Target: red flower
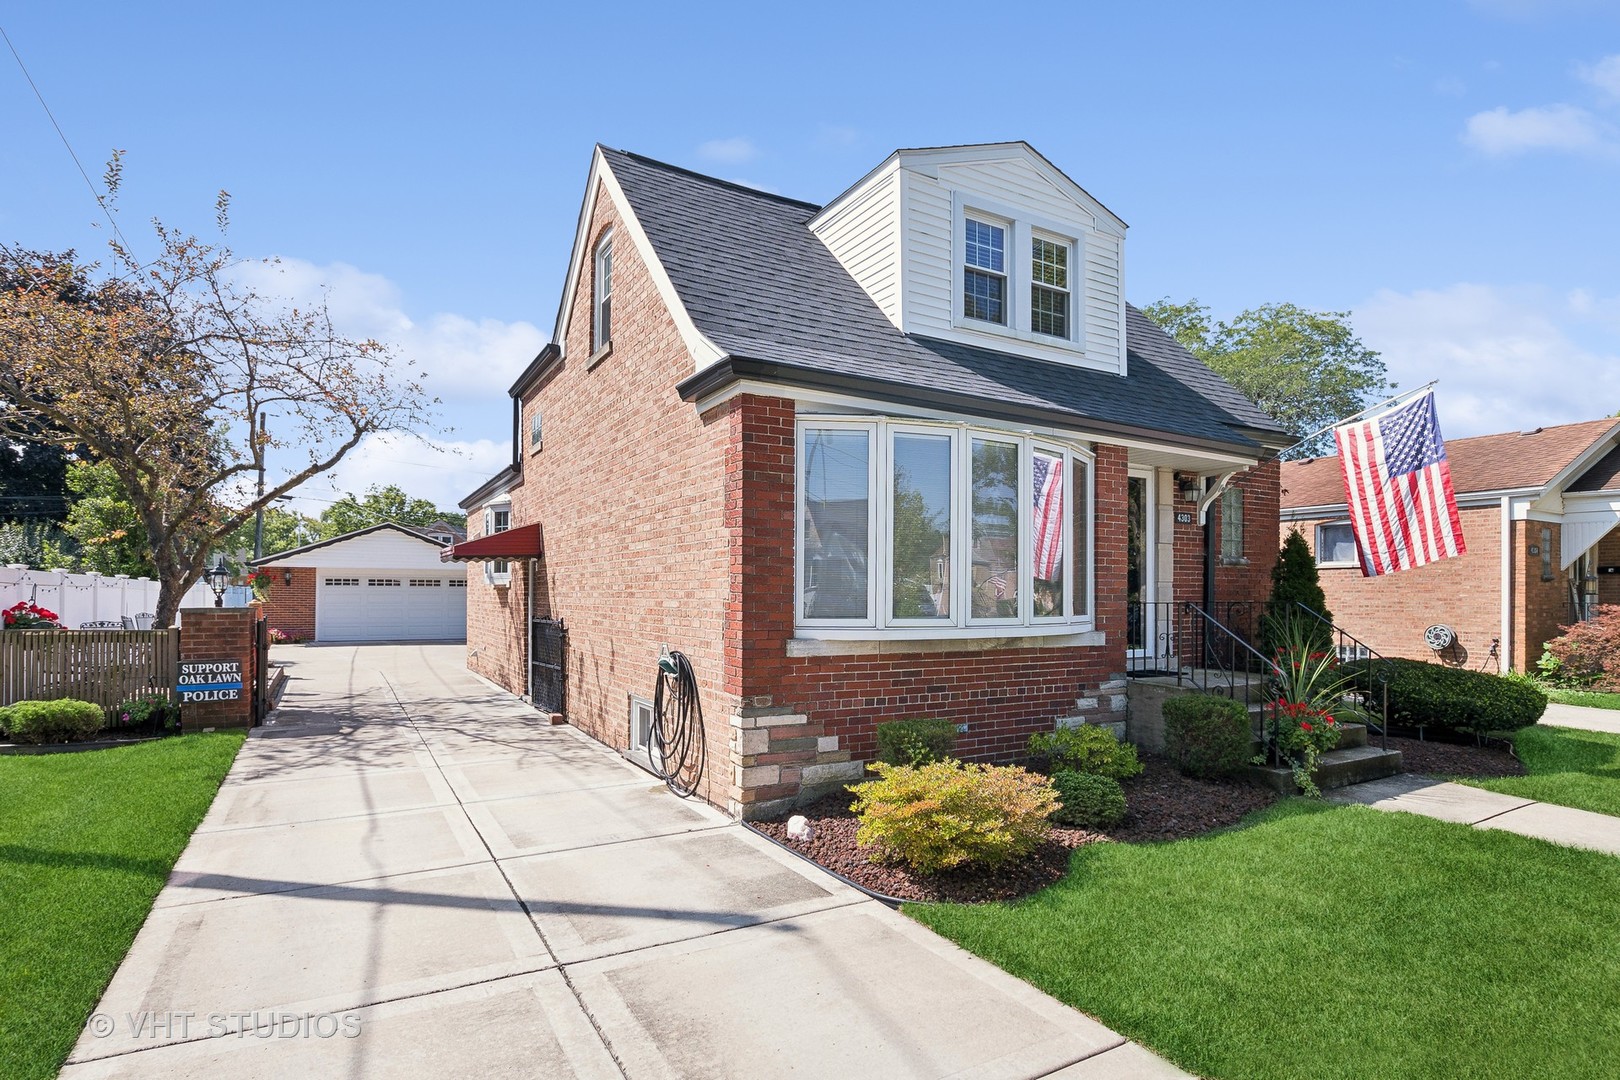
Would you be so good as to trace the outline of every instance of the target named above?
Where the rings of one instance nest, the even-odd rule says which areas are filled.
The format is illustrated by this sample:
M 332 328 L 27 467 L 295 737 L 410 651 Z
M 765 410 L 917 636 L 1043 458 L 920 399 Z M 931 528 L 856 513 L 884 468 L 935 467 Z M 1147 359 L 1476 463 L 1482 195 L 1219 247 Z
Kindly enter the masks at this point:
M 1308 721 L 1302 720 L 1299 725 L 1301 730 L 1309 732 L 1313 730 L 1312 724 Z

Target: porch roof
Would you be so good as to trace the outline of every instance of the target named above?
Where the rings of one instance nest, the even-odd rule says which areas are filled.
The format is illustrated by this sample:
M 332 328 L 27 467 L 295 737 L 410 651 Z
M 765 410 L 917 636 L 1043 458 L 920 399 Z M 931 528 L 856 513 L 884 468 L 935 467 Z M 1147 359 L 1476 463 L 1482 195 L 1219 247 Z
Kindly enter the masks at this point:
M 459 543 L 442 549 L 440 556 L 442 562 L 462 562 L 474 560 L 538 558 L 543 552 L 539 522 L 529 525 L 521 526 Z

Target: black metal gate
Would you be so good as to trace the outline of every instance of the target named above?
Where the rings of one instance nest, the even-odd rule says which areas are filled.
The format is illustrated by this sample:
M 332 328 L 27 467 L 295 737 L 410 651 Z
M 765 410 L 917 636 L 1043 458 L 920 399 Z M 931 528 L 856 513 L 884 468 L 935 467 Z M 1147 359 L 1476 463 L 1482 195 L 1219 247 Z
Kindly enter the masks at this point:
M 540 711 L 552 713 L 565 713 L 566 695 L 565 667 L 566 627 L 563 620 L 531 619 L 530 636 L 530 689 L 532 702 Z
M 270 708 L 270 699 L 268 679 L 269 667 L 270 628 L 267 620 L 260 618 L 255 621 L 255 681 L 253 689 L 253 726 L 261 725 Z

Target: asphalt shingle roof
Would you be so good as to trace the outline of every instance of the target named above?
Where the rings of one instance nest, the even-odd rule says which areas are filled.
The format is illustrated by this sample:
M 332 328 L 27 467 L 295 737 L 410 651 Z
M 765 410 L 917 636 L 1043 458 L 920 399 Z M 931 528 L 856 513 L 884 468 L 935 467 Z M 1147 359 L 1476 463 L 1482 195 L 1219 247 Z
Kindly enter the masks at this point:
M 1127 307 L 1128 375 L 1124 377 L 900 332 L 806 226 L 819 207 L 700 175 L 630 153 L 603 148 L 606 159 L 693 321 L 710 340 L 733 357 L 782 366 L 783 382 L 804 371 L 931 392 L 988 405 L 1017 408 L 1251 449 L 1259 445 L 1244 430 L 1277 433 L 1281 427 L 1133 307 Z

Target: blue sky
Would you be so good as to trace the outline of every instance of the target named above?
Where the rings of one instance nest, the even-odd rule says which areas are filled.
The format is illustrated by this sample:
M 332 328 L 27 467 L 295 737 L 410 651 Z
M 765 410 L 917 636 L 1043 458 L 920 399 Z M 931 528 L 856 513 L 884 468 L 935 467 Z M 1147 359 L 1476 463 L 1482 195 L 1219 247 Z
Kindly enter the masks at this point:
M 335 312 L 353 332 L 384 336 L 427 362 L 444 408 L 446 454 L 415 443 L 369 445 L 312 497 L 386 481 L 449 504 L 505 460 L 510 416 L 503 389 L 550 333 L 592 144 L 599 141 L 812 201 L 832 198 L 896 147 L 1025 138 L 1131 224 L 1125 262 L 1131 300 L 1198 297 L 1221 316 L 1273 300 L 1344 311 L 1404 386 L 1440 377 L 1441 422 L 1450 436 L 1585 419 L 1620 409 L 1620 0 L 1435 0 L 1425 3 L 762 5 L 487 5 L 453 11 L 441 5 L 32 5 L 12 7 L 0 20 L 93 179 L 113 147 L 127 151 L 121 226 L 139 248 L 148 216 L 207 231 L 216 189 L 233 193 L 232 244 L 240 255 L 283 257 L 282 291 L 300 296 L 329 287 Z M 9 53 L 0 55 L 0 239 L 30 246 L 100 252 L 94 202 Z

